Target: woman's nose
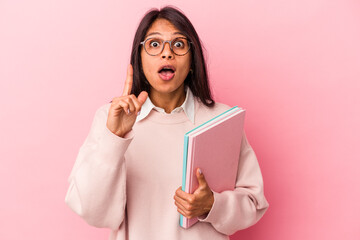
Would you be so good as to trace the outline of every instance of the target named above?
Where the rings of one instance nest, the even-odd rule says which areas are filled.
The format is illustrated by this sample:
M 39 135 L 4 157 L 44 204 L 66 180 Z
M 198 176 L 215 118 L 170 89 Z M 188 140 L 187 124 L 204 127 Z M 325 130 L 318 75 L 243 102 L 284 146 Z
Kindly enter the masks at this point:
M 170 47 L 170 44 L 167 42 L 164 43 L 164 48 L 161 55 L 163 59 L 164 58 L 169 58 L 169 59 L 173 58 L 173 53 Z

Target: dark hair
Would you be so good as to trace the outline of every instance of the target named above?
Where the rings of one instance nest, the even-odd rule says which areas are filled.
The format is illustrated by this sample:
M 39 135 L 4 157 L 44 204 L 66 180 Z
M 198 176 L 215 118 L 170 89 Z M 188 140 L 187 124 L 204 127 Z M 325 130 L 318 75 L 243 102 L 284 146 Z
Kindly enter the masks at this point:
M 141 49 L 142 45 L 139 43 L 143 41 L 148 30 L 152 24 L 157 19 L 165 19 L 170 22 L 192 42 L 191 47 L 191 53 L 192 57 L 191 62 L 191 69 L 194 71 L 188 75 L 183 83 L 190 88 L 194 96 L 199 98 L 206 106 L 212 107 L 215 103 L 212 96 L 208 80 L 208 74 L 203 54 L 202 45 L 197 33 L 188 18 L 179 10 L 171 6 L 165 6 L 159 10 L 155 8 L 151 9 L 145 14 L 138 27 L 134 37 L 131 55 L 131 63 L 133 67 L 133 84 L 131 93 L 137 96 L 142 91 L 146 91 L 149 93 L 150 89 L 150 85 L 145 76 L 142 70 L 141 61 Z

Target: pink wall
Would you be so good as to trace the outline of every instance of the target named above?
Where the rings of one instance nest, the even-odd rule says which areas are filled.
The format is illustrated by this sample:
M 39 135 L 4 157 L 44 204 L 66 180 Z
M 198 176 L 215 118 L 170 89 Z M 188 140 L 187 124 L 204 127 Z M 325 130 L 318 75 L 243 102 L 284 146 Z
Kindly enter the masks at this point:
M 50 239 L 54 240 L 107 239 L 108 230 L 90 227 L 65 205 L 64 198 L 68 186 L 66 181 L 80 146 L 87 135 L 95 110 L 100 106 L 121 93 L 125 78 L 132 40 L 136 27 L 144 13 L 151 7 L 161 7 L 169 2 L 181 8 L 193 23 L 206 47 L 211 80 L 216 100 L 232 105 L 238 105 L 248 109 L 246 128 L 249 140 L 257 154 L 265 182 L 265 193 L 270 204 L 269 210 L 258 224 L 234 235 L 231 239 L 301 240 L 306 239 L 360 239 L 359 217 L 360 177 L 359 145 L 360 101 L 360 4 L 358 0 L 247 1 L 205 2 L 185 0 L 173 1 L 139 1 L 135 3 L 116 1 L 50 1 L 46 0 L 26 1 L 1 0 L 0 5 L 0 130 L 1 134 L 0 145 L 1 166 L 0 171 L 0 239 Z

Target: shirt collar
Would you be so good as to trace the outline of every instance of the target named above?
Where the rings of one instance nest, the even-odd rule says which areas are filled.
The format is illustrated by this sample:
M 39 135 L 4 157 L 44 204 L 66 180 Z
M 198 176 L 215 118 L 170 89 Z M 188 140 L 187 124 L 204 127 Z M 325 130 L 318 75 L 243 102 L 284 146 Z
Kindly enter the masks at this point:
M 186 96 L 185 100 L 181 106 L 174 109 L 170 114 L 181 111 L 182 108 L 190 121 L 194 124 L 195 120 L 194 119 L 194 97 L 189 87 L 187 85 L 185 88 L 186 92 Z M 156 109 L 155 110 L 164 114 L 167 114 L 164 109 L 156 106 L 152 103 L 149 97 L 148 97 L 143 105 L 142 104 L 141 110 L 139 116 L 137 116 L 136 122 L 140 121 L 146 117 L 148 116 L 152 109 Z

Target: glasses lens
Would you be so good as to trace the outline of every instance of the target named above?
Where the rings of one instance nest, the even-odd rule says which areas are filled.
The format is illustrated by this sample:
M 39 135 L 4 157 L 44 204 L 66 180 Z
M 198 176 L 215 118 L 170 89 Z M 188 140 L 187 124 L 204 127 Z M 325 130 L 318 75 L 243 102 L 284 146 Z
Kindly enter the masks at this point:
M 146 40 L 144 45 L 146 52 L 150 54 L 151 55 L 156 55 L 160 53 L 162 49 L 162 40 L 157 38 L 151 38 L 147 40 Z
M 144 46 L 147 53 L 151 55 L 157 55 L 161 53 L 163 46 L 163 40 L 158 38 L 150 38 L 145 41 Z M 178 55 L 183 55 L 187 53 L 189 51 L 190 45 L 186 38 L 184 38 L 180 37 L 180 38 L 173 39 L 171 42 L 172 46 L 171 46 L 174 53 Z
M 189 48 L 190 47 L 188 42 L 186 38 L 177 38 L 173 40 L 172 41 L 172 48 L 175 54 L 182 55 L 186 54 L 188 52 Z

